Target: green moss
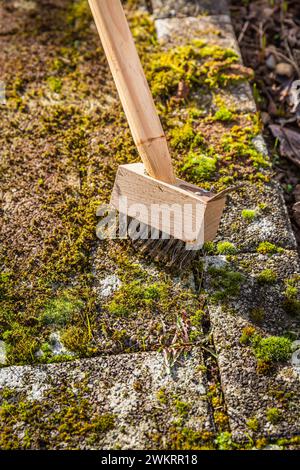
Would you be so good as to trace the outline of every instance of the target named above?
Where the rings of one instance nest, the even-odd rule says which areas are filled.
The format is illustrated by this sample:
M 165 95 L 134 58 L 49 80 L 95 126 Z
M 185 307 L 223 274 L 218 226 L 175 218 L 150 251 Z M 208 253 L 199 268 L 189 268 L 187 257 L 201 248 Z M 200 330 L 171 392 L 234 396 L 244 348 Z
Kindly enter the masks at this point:
M 61 340 L 64 346 L 69 350 L 78 353 L 96 352 L 94 348 L 89 348 L 89 343 L 91 339 L 87 328 L 84 328 L 72 325 L 62 331 L 61 336 Z
M 229 270 L 225 268 L 209 267 L 208 271 L 212 278 L 211 281 L 211 285 L 214 290 L 213 294 L 211 296 L 212 300 L 215 301 L 227 300 L 238 295 L 240 291 L 241 285 L 244 279 L 244 277 L 241 273 Z
M 171 146 L 176 149 L 185 149 L 190 146 L 194 141 L 196 134 L 191 123 L 187 122 L 181 127 L 177 127 L 173 129 L 171 129 L 170 134 L 171 139 L 170 142 Z
M 265 369 L 269 369 L 269 365 L 278 362 L 282 362 L 286 361 L 290 358 L 292 350 L 292 343 L 289 338 L 278 336 L 270 336 L 266 338 L 263 338 L 257 333 L 255 328 L 251 326 L 248 326 L 243 329 L 240 339 L 240 343 L 246 345 L 250 345 L 258 361 L 259 368 L 261 372 Z
M 4 401 L 3 397 L 0 398 L 1 402 L 0 421 L 1 426 L 0 445 L 1 449 L 14 449 L 37 448 L 41 445 L 45 448 L 54 449 L 58 448 L 71 449 L 78 448 L 78 442 L 83 439 L 91 444 L 99 442 L 104 435 L 115 427 L 116 418 L 114 414 L 108 413 L 102 413 L 94 407 L 89 398 L 89 390 L 85 378 L 77 388 L 67 386 L 62 378 L 59 388 L 53 387 L 44 393 L 43 401 L 28 400 L 22 395 L 14 395 L 10 401 Z M 22 423 L 25 432 L 20 435 L 18 423 Z
M 230 432 L 225 431 L 225 432 L 220 433 L 217 437 L 215 441 L 216 445 L 217 445 L 217 449 L 222 450 L 233 450 L 235 447 L 234 443 L 232 439 L 232 436 Z
M 277 274 L 271 269 L 265 269 L 259 273 L 256 277 L 257 280 L 259 284 L 270 284 L 274 283 L 277 279 Z
M 187 403 L 177 399 L 175 402 L 175 407 L 177 412 L 179 416 L 184 417 L 186 417 L 188 414 L 191 408 L 191 405 Z
M 256 329 L 252 326 L 248 326 L 243 329 L 242 334 L 239 341 L 240 341 L 241 344 L 250 344 L 251 339 L 256 335 Z
M 38 343 L 36 338 L 33 334 L 33 332 L 30 327 L 23 326 L 15 321 L 10 324 L 9 328 L 4 331 L 2 335 L 3 340 L 7 343 L 6 348 L 7 357 L 6 360 L 8 364 L 15 364 L 13 363 L 25 364 L 29 362 L 36 362 L 35 353 L 38 347 Z
M 236 253 L 237 252 L 236 248 L 231 242 L 225 241 L 223 242 L 219 242 L 217 245 L 217 250 L 218 254 L 223 255 L 231 255 Z
M 62 89 L 62 82 L 60 78 L 52 76 L 51 76 L 47 78 L 47 83 L 51 91 L 55 92 L 56 93 L 60 93 Z
M 246 424 L 249 429 L 255 432 L 257 432 L 259 429 L 259 420 L 255 417 L 248 419 Z
M 273 424 L 276 424 L 282 420 L 282 414 L 280 410 L 276 408 L 270 408 L 266 411 L 266 415 L 267 421 L 268 421 Z
M 193 179 L 199 182 L 207 180 L 210 180 L 216 171 L 216 162 L 217 162 L 216 158 L 200 153 L 190 151 L 186 157 L 183 162 L 182 171 L 187 174 Z
M 160 389 L 157 393 L 157 398 L 160 403 L 164 405 L 166 405 L 168 402 L 168 398 L 166 394 L 165 388 Z
M 66 290 L 58 297 L 51 300 L 46 306 L 44 310 L 40 315 L 40 319 L 43 324 L 49 325 L 53 324 L 55 325 L 62 326 L 71 321 L 74 317 L 80 313 L 84 306 L 83 302 L 78 299 L 73 297 L 72 293 Z
M 11 283 L 12 277 L 11 273 L 6 272 L 2 272 L 1 274 L 0 272 L 0 300 L 4 299 L 6 296 L 11 286 Z
M 271 336 L 266 338 L 254 337 L 252 344 L 254 349 L 255 354 L 258 360 L 262 360 L 268 362 L 276 362 L 287 361 L 291 355 L 291 346 L 292 344 L 290 339 L 283 337 L 275 336 Z
M 202 310 L 198 310 L 190 317 L 190 321 L 191 325 L 198 329 L 201 329 L 202 324 L 203 320 L 206 316 L 206 312 Z
M 261 242 L 257 248 L 256 251 L 261 254 L 272 254 L 281 253 L 285 250 L 282 249 L 284 248 L 278 247 L 272 243 L 265 241 L 266 242 Z
M 180 450 L 210 450 L 215 448 L 213 440 L 213 433 L 208 431 L 198 431 L 190 427 L 181 427 L 173 425 L 168 431 L 164 439 L 166 443 L 165 449 Z M 160 434 L 158 438 L 160 442 L 162 438 Z
M 253 221 L 257 214 L 257 211 L 252 209 L 244 209 L 241 214 L 244 220 L 249 221 L 249 222 Z
M 214 411 L 214 421 L 215 423 L 218 427 L 218 429 L 223 430 L 227 429 L 229 421 L 228 416 L 224 411 Z
M 203 41 L 196 40 L 184 46 L 179 46 L 165 51 L 154 54 L 149 62 L 147 73 L 154 96 L 159 96 L 165 99 L 175 94 L 178 89 L 179 82 L 183 82 L 190 88 L 201 85 L 210 88 L 227 85 L 247 78 L 246 69 L 237 65 L 238 57 L 234 51 L 228 49 L 224 49 L 216 45 L 208 45 Z
M 92 22 L 92 17 L 90 9 L 88 3 L 84 0 L 76 0 L 69 3 L 69 6 L 66 19 L 68 24 L 76 33 L 81 32 L 88 30 L 91 20 Z
M 229 109 L 224 106 L 221 106 L 216 112 L 213 117 L 214 120 L 217 120 L 225 122 L 230 121 L 232 120 L 234 115 L 233 114 Z
M 283 306 L 285 310 L 288 314 L 292 316 L 296 316 L 300 314 L 300 301 L 298 300 L 299 294 L 299 290 L 297 286 L 298 281 L 299 281 L 298 277 L 294 277 L 285 281 L 286 285 L 286 288 L 284 292 L 284 297 Z
M 212 255 L 216 254 L 216 246 L 214 242 L 212 241 L 207 241 L 209 242 L 205 242 L 203 246 L 203 252 L 207 255 Z
M 265 317 L 265 313 L 264 309 L 260 307 L 261 308 L 255 308 L 251 309 L 249 315 L 250 315 L 250 319 L 255 323 L 260 324 L 262 323 Z
M 157 283 L 150 285 L 145 285 L 139 281 L 133 281 L 130 283 L 122 286 L 114 296 L 114 297 L 107 305 L 109 313 L 119 316 L 126 316 L 137 313 L 140 309 L 153 307 L 154 303 L 165 300 L 166 300 L 168 293 L 168 286 L 162 283 Z

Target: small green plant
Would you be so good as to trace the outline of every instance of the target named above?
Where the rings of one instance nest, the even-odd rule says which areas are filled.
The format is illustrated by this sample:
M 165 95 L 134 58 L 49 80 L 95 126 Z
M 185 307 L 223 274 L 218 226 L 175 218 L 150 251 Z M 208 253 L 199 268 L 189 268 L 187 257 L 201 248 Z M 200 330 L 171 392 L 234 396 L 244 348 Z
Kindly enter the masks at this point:
M 241 214 L 244 220 L 249 221 L 247 222 L 252 222 L 256 216 L 257 214 L 256 210 L 250 209 L 244 209 Z
M 279 362 L 288 360 L 291 354 L 292 350 L 292 343 L 290 339 L 285 337 L 276 336 L 272 336 L 265 338 L 260 338 L 259 336 L 254 338 L 252 343 L 254 350 L 257 359 L 262 360 L 266 362 Z
M 56 298 L 52 299 L 46 306 L 40 317 L 41 322 L 46 325 L 54 324 L 56 325 L 63 326 L 69 321 L 81 312 L 85 304 L 80 300 L 72 295 L 69 291 L 66 291 Z
M 257 248 L 257 250 L 256 251 L 261 254 L 273 254 L 280 253 L 284 251 L 283 248 L 279 247 L 278 247 L 272 243 L 265 241 L 266 242 L 261 242 Z
M 265 316 L 265 312 L 263 308 L 259 307 L 258 308 L 254 308 L 250 310 L 249 315 L 250 315 L 250 319 L 255 323 L 259 324 L 263 322 Z
M 292 316 L 295 316 L 300 314 L 300 302 L 298 299 L 299 291 L 297 286 L 295 285 L 297 281 L 297 279 L 292 278 L 286 280 L 286 288 L 284 294 L 285 300 L 284 298 L 283 306 L 286 312 Z
M 236 247 L 231 242 L 225 241 L 223 242 L 219 242 L 217 245 L 217 250 L 218 254 L 223 255 L 231 255 L 236 253 L 237 251 Z
M 250 344 L 251 338 L 253 338 L 254 335 L 256 335 L 256 330 L 255 328 L 251 326 L 247 326 L 242 330 L 242 334 L 239 341 L 240 341 L 241 344 L 246 344 L 244 345 Z
M 230 433 L 226 431 L 219 434 L 215 440 L 216 445 L 219 450 L 231 450 L 235 448 L 235 446 L 233 442 L 231 433 Z
M 282 418 L 282 414 L 280 410 L 276 408 L 270 408 L 266 411 L 266 415 L 267 421 L 273 424 L 277 424 Z
M 239 294 L 241 285 L 245 277 L 240 273 L 235 271 L 231 271 L 225 268 L 220 268 L 212 266 L 207 270 L 211 276 L 211 285 L 214 290 L 214 292 L 211 297 L 213 301 L 217 301 L 226 300 Z
M 173 148 L 181 150 L 181 149 L 185 149 L 193 143 L 196 134 L 190 122 L 186 122 L 183 127 L 177 127 L 174 129 L 170 130 L 171 139 L 170 143 Z
M 273 270 L 269 269 L 265 269 L 259 273 L 256 278 L 259 284 L 269 284 L 274 283 L 277 279 L 277 275 Z
M 213 117 L 214 120 L 225 121 L 231 121 L 233 118 L 233 114 L 229 109 L 224 106 L 221 106 L 216 112 Z
M 255 417 L 251 418 L 246 422 L 248 423 L 246 423 L 249 429 L 255 432 L 257 432 L 259 428 L 259 422 L 257 418 Z
M 215 254 L 216 250 L 216 247 L 214 242 L 212 241 L 207 241 L 209 242 L 205 242 L 202 249 L 203 249 L 203 252 L 208 255 L 212 255 Z
M 183 417 L 187 416 L 190 409 L 191 409 L 191 405 L 185 402 L 178 400 L 176 400 L 175 403 L 175 407 L 178 414 L 182 417 Z
M 60 78 L 52 76 L 51 76 L 47 78 L 47 82 L 50 89 L 52 91 L 56 93 L 60 93 L 62 89 L 62 82 Z
M 132 282 L 120 288 L 115 294 L 113 299 L 107 304 L 108 312 L 117 316 L 127 316 L 144 308 L 150 308 L 153 304 L 158 302 L 162 299 L 165 299 L 168 294 L 168 286 L 163 283 L 154 283 L 149 285 L 145 285 L 139 281 L 132 281 Z
M 194 180 L 199 182 L 203 181 L 208 180 L 215 174 L 216 170 L 216 158 L 206 155 L 202 153 L 198 153 L 190 151 L 185 159 L 183 163 L 182 171 L 190 175 Z
M 251 346 L 256 357 L 259 370 L 263 373 L 270 371 L 270 365 L 277 362 L 282 362 L 286 361 L 290 358 L 292 350 L 292 343 L 290 339 L 282 336 L 270 336 L 266 338 L 262 338 L 257 332 L 255 328 L 251 326 L 248 326 L 243 329 L 240 339 L 240 344 Z

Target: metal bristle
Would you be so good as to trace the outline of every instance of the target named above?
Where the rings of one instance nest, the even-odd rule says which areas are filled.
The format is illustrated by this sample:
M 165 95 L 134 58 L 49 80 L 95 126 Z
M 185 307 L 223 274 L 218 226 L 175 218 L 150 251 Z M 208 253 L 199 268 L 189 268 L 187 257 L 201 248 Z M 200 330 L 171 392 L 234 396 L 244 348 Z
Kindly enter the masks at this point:
M 169 267 L 176 265 L 180 268 L 188 266 L 195 258 L 199 252 L 199 250 L 190 250 L 186 249 L 186 243 L 168 235 L 160 231 L 156 230 L 145 224 L 134 222 L 134 229 L 132 229 L 132 223 L 133 219 L 128 218 L 128 232 L 129 238 L 134 248 L 140 251 L 144 256 L 148 256 L 156 261 L 164 263 Z

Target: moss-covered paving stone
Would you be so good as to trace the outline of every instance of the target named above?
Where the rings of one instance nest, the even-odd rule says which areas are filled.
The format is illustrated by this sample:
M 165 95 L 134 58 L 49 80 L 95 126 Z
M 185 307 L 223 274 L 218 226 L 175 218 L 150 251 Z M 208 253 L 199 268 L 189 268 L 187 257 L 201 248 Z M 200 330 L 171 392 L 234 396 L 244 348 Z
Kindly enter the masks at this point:
M 205 261 L 205 284 L 207 291 L 207 302 L 215 348 L 217 352 L 222 387 L 227 406 L 231 429 L 235 440 L 247 440 L 250 435 L 258 447 L 266 442 L 263 438 L 270 439 L 299 436 L 300 426 L 299 401 L 299 370 L 295 363 L 294 353 L 299 347 L 294 341 L 299 338 L 300 318 L 300 283 L 298 255 L 294 252 L 286 251 L 276 254 L 245 254 L 238 256 L 223 256 L 207 257 Z M 265 250 L 274 251 L 277 246 L 264 244 Z
M 191 17 L 201 15 L 220 15 L 229 14 L 227 0 L 213 0 L 215 1 L 207 0 L 151 0 L 154 15 L 158 18 L 163 18 L 175 16 L 182 18 L 182 17 L 189 16 Z
M 216 45 L 224 49 L 234 50 L 240 59 L 240 52 L 229 16 L 217 16 L 177 18 L 156 19 L 157 36 L 161 46 L 165 48 L 176 47 L 188 44 L 196 39 L 204 41 L 211 46 Z M 253 98 L 249 83 L 244 81 L 233 83 L 228 83 L 226 89 L 210 90 L 198 88 L 193 95 L 197 102 L 200 108 L 204 113 L 210 110 L 214 111 L 216 108 L 216 104 L 215 100 L 222 100 L 226 107 L 237 110 L 237 112 L 252 113 L 256 113 L 257 110 Z M 236 75 L 239 71 L 250 77 L 252 74 L 251 70 L 244 67 L 240 64 L 234 65 Z M 208 66 L 207 72 L 213 67 L 212 61 Z M 211 60 L 215 54 L 211 49 Z
M 0 418 L 1 427 L 0 448 L 5 449 L 193 449 L 210 448 L 214 446 L 212 425 L 207 402 L 205 376 L 199 365 L 202 361 L 201 351 L 194 349 L 192 353 L 181 358 L 172 369 L 172 374 L 168 370 L 164 354 L 154 353 L 123 355 L 89 359 L 69 363 L 35 367 L 25 366 L 8 367 L 0 370 L 0 401 L 1 405 Z
M 255 252 L 258 246 L 261 242 L 268 241 L 280 247 L 291 249 L 296 249 L 296 243 L 294 235 L 292 231 L 281 190 L 275 183 L 269 184 L 246 184 L 229 194 L 227 198 L 227 203 L 223 215 L 216 239 L 214 241 L 216 251 L 217 249 L 217 244 L 225 240 L 229 241 L 235 245 L 237 251 L 242 253 Z
M 180 322 L 189 325 L 190 319 L 200 306 L 194 290 L 180 285 L 164 267 L 158 266 L 154 274 L 147 268 L 135 269 L 135 256 L 127 243 L 99 241 L 96 236 L 96 207 L 108 202 L 118 165 L 134 161 L 138 158 L 86 1 L 52 1 L 49 15 L 49 2 L 27 2 L 27 10 L 22 2 L 11 5 L 3 1 L 0 6 L 16 26 L 1 37 L 3 80 L 6 86 L 7 105 L 1 107 L 2 122 L 1 187 L 3 226 L 1 237 L 1 339 L 4 343 L 6 365 L 67 360 L 107 352 L 121 352 L 161 348 L 169 345 L 178 334 Z M 173 159 L 178 175 L 203 187 L 221 189 L 241 179 L 259 181 L 268 179 L 268 160 L 251 145 L 251 140 L 261 130 L 258 120 L 248 113 L 242 116 L 226 105 L 221 95 L 232 86 L 246 82 L 249 73 L 239 63 L 239 55 L 224 43 L 212 42 L 203 35 L 194 42 L 186 37 L 187 44 L 178 48 L 176 44 L 162 45 L 158 42 L 153 21 L 145 11 L 143 2 L 124 2 L 133 33 L 170 143 Z M 104 299 L 99 296 L 98 283 L 102 281 L 107 292 L 115 274 L 117 290 Z M 214 105 L 207 110 L 199 103 L 206 103 L 206 97 Z M 223 37 L 216 31 L 212 36 Z

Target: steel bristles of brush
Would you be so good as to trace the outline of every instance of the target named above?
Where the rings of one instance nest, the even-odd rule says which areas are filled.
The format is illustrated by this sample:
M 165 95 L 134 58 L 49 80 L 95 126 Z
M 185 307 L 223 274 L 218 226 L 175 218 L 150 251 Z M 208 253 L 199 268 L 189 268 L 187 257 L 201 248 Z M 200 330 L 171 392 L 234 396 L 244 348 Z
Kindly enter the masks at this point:
M 186 243 L 149 226 L 145 224 L 139 223 L 134 219 L 128 217 L 127 234 L 134 248 L 139 250 L 142 254 L 151 258 L 156 261 L 165 263 L 169 267 L 176 265 L 180 268 L 188 266 L 195 258 L 199 252 L 200 249 L 187 250 Z M 132 222 L 134 226 L 132 230 Z

